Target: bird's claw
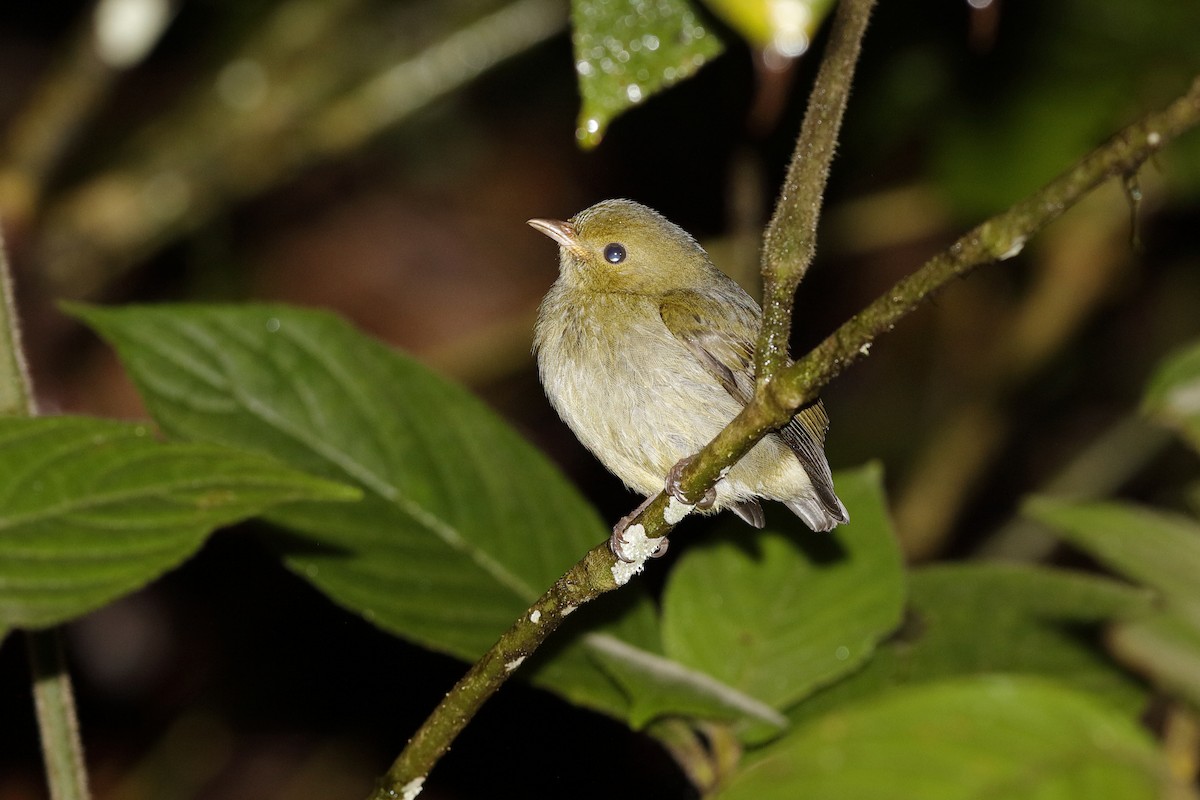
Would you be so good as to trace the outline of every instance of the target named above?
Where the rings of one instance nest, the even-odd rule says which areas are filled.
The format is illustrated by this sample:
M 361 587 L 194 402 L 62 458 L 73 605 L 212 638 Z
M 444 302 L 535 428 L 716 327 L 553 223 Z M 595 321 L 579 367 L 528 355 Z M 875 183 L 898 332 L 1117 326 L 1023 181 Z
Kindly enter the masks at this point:
M 622 518 L 614 527 L 609 542 L 610 549 L 619 560 L 628 563 L 634 563 L 637 559 L 629 555 L 626 551 L 626 542 L 624 534 L 632 521 L 642 509 L 640 508 L 634 512 Z M 657 546 L 650 558 L 659 558 L 666 554 L 669 544 L 667 537 L 662 535 L 657 541 Z
M 689 456 L 682 459 L 669 470 L 665 483 L 664 490 L 671 496 L 683 503 L 692 505 L 684 495 L 680 486 L 683 472 L 695 457 Z M 694 504 L 697 509 L 702 510 L 711 508 L 716 500 L 716 491 L 714 487 L 709 487 L 702 498 Z

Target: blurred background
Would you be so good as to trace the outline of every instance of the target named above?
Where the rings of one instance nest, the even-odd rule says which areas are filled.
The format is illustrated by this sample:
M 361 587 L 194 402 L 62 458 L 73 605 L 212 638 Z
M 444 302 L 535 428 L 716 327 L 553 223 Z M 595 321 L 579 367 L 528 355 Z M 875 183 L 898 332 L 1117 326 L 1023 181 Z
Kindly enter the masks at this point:
M 617 118 L 598 147 L 585 152 L 575 141 L 579 100 L 565 3 L 558 0 L 109 0 L 0 4 L 0 224 L 14 272 L 27 349 L 42 410 L 136 419 L 144 412 L 111 352 L 57 309 L 61 299 L 104 303 L 269 300 L 330 309 L 474 390 L 560 465 L 611 521 L 636 503 L 575 441 L 544 400 L 529 351 L 536 305 L 557 274 L 556 248 L 523 222 L 533 216 L 565 218 L 605 197 L 629 197 L 653 206 L 700 238 L 719 265 L 756 293 L 758 242 L 791 150 L 824 38 L 796 59 L 764 52 L 702 5 L 697 11 L 727 49 L 696 75 Z M 1037 530 L 1013 519 L 1025 494 L 1122 495 L 1172 508 L 1195 502 L 1195 457 L 1136 418 L 1142 387 L 1159 358 L 1200 335 L 1200 135 L 1193 131 L 1127 180 L 1109 183 L 1009 260 L 956 284 L 909 318 L 824 393 L 832 421 L 827 450 L 834 467 L 883 462 L 898 535 L 912 560 L 979 557 L 1061 559 Z M 1180 95 L 1200 69 L 1200 7 L 1192 0 L 1094 0 L 930 2 L 883 2 L 872 21 L 831 182 L 815 265 L 799 291 L 793 348 L 800 353 L 967 229 L 1028 194 L 1127 123 Z M 244 527 L 218 533 L 197 558 L 150 587 L 67 629 L 95 795 L 106 800 L 360 798 L 465 666 L 384 635 L 290 576 Z M 490 703 L 427 783 L 426 797 L 690 797 L 688 785 L 661 747 L 616 723 L 515 683 Z M 0 800 L 45 798 L 23 651 L 13 640 L 0 649 Z M 689 520 L 686 537 L 704 536 L 705 521 Z M 531 751 L 549 756 L 530 769 Z

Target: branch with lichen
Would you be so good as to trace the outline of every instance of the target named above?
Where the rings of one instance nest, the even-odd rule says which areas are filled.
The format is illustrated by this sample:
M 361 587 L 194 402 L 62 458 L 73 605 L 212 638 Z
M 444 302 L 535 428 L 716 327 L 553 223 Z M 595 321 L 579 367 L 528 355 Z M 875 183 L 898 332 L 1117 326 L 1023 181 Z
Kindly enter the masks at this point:
M 851 0 L 839 4 L 827 51 L 764 247 L 764 325 L 759 344 L 759 378 L 755 399 L 682 471 L 681 488 L 687 497 L 699 497 L 765 434 L 784 425 L 798 409 L 813 401 L 824 386 L 867 352 L 875 339 L 951 281 L 983 265 L 1015 256 L 1027 240 L 1107 179 L 1132 174 L 1161 147 L 1200 122 L 1200 78 L 1179 100 L 1122 131 L 1059 177 L 1007 211 L 982 223 L 849 320 L 807 355 L 790 364 L 786 348 L 794 291 L 812 259 L 817 216 L 860 43 L 873 0 Z M 371 800 L 412 799 L 419 793 L 425 777 L 479 708 L 576 607 L 626 583 L 642 565 L 619 562 L 604 543 L 592 549 L 545 593 L 460 680 L 419 729 L 381 781 Z M 645 505 L 627 530 L 627 538 L 636 527 L 648 542 L 666 535 L 679 520 L 679 508 L 662 492 Z

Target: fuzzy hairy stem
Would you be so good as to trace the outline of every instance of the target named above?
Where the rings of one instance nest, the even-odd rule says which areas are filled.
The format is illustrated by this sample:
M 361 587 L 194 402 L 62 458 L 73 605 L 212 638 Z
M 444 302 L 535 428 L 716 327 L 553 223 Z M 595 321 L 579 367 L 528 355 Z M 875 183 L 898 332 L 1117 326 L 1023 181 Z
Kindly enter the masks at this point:
M 62 651 L 60 632 L 56 629 L 42 631 L 28 631 L 26 640 L 33 685 L 33 692 L 51 800 L 85 800 L 89 797 L 76 711 L 69 677 Z M 3 245 L 0 238 L 0 416 L 33 416 L 36 412 L 33 391 L 20 341 L 20 329 L 17 318 L 11 277 Z
M 756 347 L 756 380 L 761 388 L 788 362 L 788 349 L 795 292 L 812 262 L 816 249 L 816 234 L 827 182 L 864 35 L 875 0 L 841 0 L 832 23 L 828 46 L 817 76 L 794 152 L 770 222 L 765 233 L 761 267 L 763 283 L 763 324 Z
M 63 651 L 60 630 L 55 628 L 48 630 L 27 632 L 26 637 L 29 663 L 33 679 L 33 692 L 51 800 L 86 800 L 90 797 L 71 682 Z

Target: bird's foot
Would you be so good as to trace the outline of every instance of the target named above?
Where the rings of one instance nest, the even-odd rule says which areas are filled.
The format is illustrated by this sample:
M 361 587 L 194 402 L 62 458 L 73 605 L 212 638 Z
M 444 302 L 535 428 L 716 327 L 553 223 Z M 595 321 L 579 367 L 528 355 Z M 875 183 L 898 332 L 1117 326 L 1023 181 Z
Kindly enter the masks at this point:
M 630 543 L 625 538 L 626 531 L 634 520 L 650 503 L 654 499 L 653 496 L 644 501 L 633 511 L 619 520 L 614 527 L 609 542 L 610 549 L 618 559 L 627 563 L 632 563 L 638 560 L 629 550 Z M 666 554 L 669 544 L 666 535 L 657 539 L 657 547 L 649 556 L 653 558 L 658 558 Z
M 667 476 L 664 489 L 668 494 L 683 503 L 692 505 L 684 495 L 680 486 L 683 472 L 692 461 L 695 456 L 689 456 L 682 459 L 671 468 Z M 702 498 L 694 504 L 697 509 L 704 510 L 712 507 L 716 500 L 716 492 L 715 487 L 709 487 Z

